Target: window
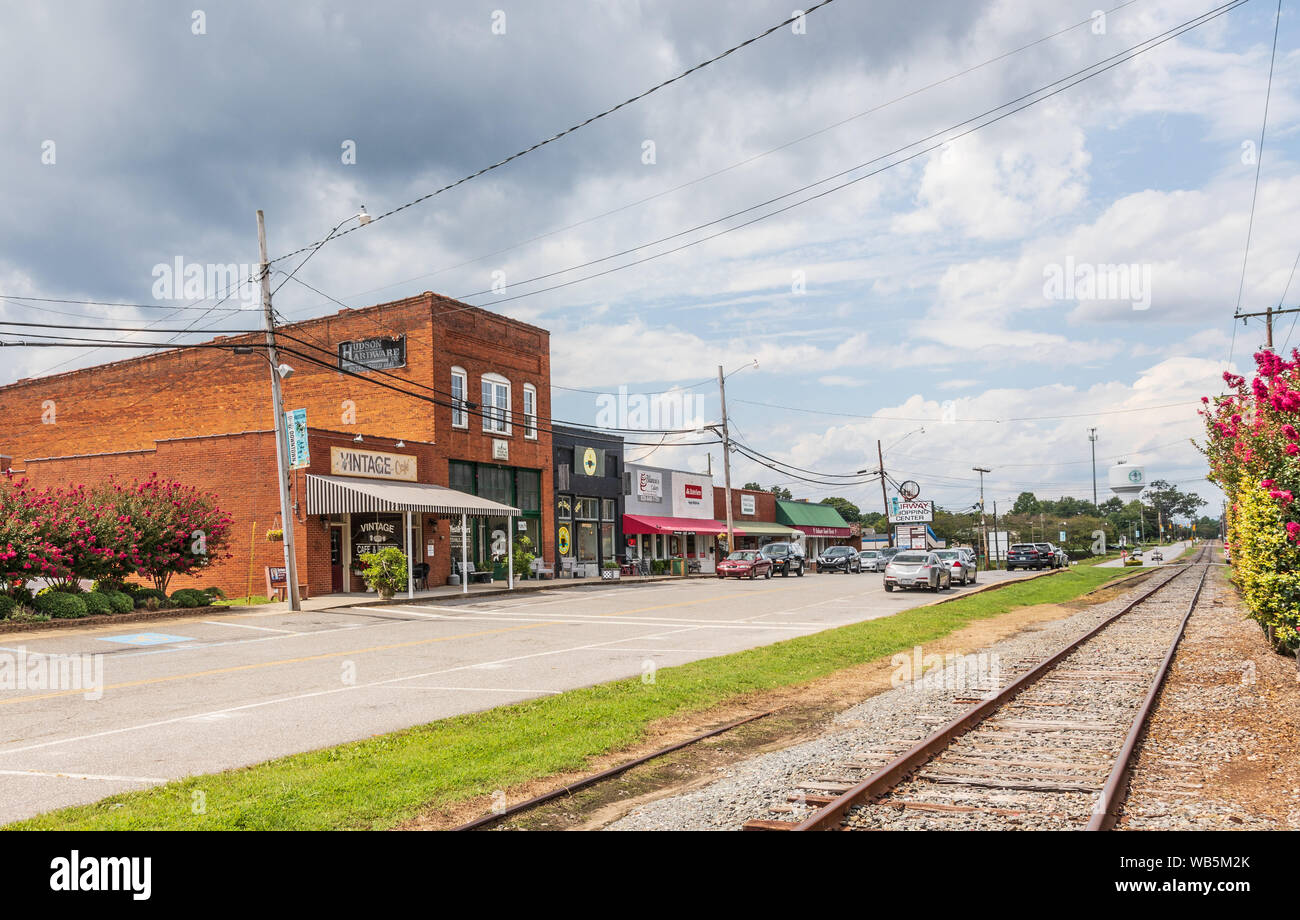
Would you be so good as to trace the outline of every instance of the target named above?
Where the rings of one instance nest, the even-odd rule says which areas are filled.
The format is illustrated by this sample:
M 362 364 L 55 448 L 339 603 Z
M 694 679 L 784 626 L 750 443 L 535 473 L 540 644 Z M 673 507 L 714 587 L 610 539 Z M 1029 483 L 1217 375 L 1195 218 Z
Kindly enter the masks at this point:
M 482 376 L 481 387 L 481 405 L 483 416 L 483 431 L 492 433 L 509 435 L 511 431 L 510 400 L 510 383 L 506 378 L 493 374 Z
M 473 464 L 457 461 L 450 461 L 449 476 L 449 485 L 452 489 L 469 494 L 476 494 L 475 481 L 475 470 Z
M 513 478 L 511 469 L 498 467 L 480 466 L 478 470 L 478 495 L 505 504 L 513 504 Z
M 604 499 L 602 502 L 602 520 L 608 522 L 615 520 L 615 501 L 611 499 Z
M 587 520 L 594 521 L 598 520 L 598 516 L 599 508 L 597 499 L 593 498 L 577 498 L 575 501 L 575 517 L 579 520 Z
M 525 437 L 531 439 L 537 439 L 537 399 L 536 388 L 530 384 L 525 384 L 523 391 L 523 407 L 525 431 Z
M 452 416 L 450 421 L 453 427 L 464 428 L 468 427 L 467 396 L 467 375 L 465 369 L 458 367 L 452 367 L 451 373 Z
M 516 483 L 517 505 L 521 511 L 540 511 L 540 472 L 525 470 L 516 470 Z

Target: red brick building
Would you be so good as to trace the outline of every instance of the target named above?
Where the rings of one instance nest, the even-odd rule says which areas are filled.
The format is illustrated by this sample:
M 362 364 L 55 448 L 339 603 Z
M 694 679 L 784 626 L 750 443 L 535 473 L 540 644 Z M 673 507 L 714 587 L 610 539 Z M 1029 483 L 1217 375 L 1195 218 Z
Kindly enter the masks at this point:
M 466 535 L 469 558 L 480 568 L 505 568 L 500 546 L 510 523 L 544 552 L 552 526 L 543 509 L 553 508 L 551 458 L 549 332 L 427 292 L 420 296 L 279 327 L 282 362 L 295 370 L 282 384 L 285 410 L 306 410 L 310 465 L 290 474 L 299 577 L 312 594 L 362 589 L 350 566 L 361 549 L 387 540 L 405 546 L 408 537 L 391 512 L 310 514 L 307 477 L 351 478 L 362 483 L 433 484 L 480 496 L 520 510 L 514 521 L 484 517 L 471 520 Z M 281 528 L 268 367 L 261 349 L 241 356 L 224 347 L 177 349 L 0 387 L 0 411 L 7 423 L 0 437 L 2 464 L 39 487 L 145 477 L 155 471 L 213 493 L 235 521 L 228 559 L 200 574 L 198 586 L 216 585 L 231 596 L 265 593 L 265 568 L 283 564 L 283 544 L 269 539 L 266 531 Z M 444 514 L 419 514 L 415 520 L 412 559 L 430 564 L 429 585 L 444 583 L 460 553 L 461 533 Z M 265 338 L 261 334 L 216 338 L 213 343 L 261 345 Z

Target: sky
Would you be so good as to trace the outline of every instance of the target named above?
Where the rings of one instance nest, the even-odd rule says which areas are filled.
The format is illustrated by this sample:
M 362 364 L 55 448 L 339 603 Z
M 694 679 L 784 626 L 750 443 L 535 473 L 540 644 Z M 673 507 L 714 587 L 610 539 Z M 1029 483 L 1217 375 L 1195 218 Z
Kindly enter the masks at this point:
M 1099 498 L 1107 498 L 1106 469 L 1121 459 L 1203 495 L 1216 515 L 1221 497 L 1192 441 L 1203 433 L 1195 408 L 1263 344 L 1263 324 L 1231 317 L 1296 301 L 1297 117 L 1300 113 L 1300 22 L 1283 8 L 1262 153 L 1260 148 L 1276 3 L 1252 0 L 1160 45 L 1147 41 L 1219 8 L 1214 0 L 873 0 L 836 0 L 723 59 L 501 167 L 330 241 L 276 295 L 276 309 L 292 321 L 432 290 L 551 330 L 553 417 L 589 425 L 608 417 L 612 393 L 650 394 L 689 413 L 686 434 L 629 433 L 628 458 L 685 470 L 721 469 L 721 447 L 694 428 L 720 420 L 716 368 L 725 367 L 731 434 L 750 448 L 807 472 L 777 472 L 733 454 L 733 482 L 778 483 L 811 500 L 837 494 L 879 511 L 880 487 L 855 471 L 876 466 L 879 441 L 892 478 L 916 480 L 924 497 L 957 511 L 978 501 L 980 466 L 989 509 L 1020 494 L 1092 496 L 1090 428 L 1095 428 Z M 0 169 L 7 178 L 0 228 L 0 320 L 194 328 L 182 342 L 259 324 L 254 300 L 158 291 L 157 265 L 256 263 L 256 209 L 264 209 L 272 258 L 314 243 L 360 208 L 380 216 L 583 121 L 791 17 L 790 5 L 770 2 L 312 3 L 205 2 L 200 11 L 149 1 L 7 5 L 0 12 Z M 3 348 L 0 383 L 120 358 L 104 349 Z M 1289 315 L 1278 323 L 1277 341 L 1300 346 Z M 32 302 L 21 297 L 103 301 L 132 307 Z

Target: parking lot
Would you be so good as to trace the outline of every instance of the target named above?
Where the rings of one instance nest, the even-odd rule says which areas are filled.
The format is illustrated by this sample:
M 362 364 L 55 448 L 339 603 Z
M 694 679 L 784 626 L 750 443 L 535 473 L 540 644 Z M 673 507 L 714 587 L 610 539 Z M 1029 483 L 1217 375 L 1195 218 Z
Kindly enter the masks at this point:
M 0 822 L 196 774 L 236 767 L 483 709 L 885 616 L 936 600 L 931 592 L 884 592 L 879 574 L 819 575 L 746 581 L 705 578 L 627 586 L 566 587 L 469 601 L 338 609 L 294 614 L 281 611 L 221 613 L 212 608 L 183 619 L 5 637 L 4 655 L 89 655 L 102 664 L 103 696 L 89 700 L 80 688 L 3 690 L 0 700 Z M 1031 576 L 1030 572 L 980 574 L 980 584 Z M 942 591 L 940 597 L 960 596 L 978 587 Z

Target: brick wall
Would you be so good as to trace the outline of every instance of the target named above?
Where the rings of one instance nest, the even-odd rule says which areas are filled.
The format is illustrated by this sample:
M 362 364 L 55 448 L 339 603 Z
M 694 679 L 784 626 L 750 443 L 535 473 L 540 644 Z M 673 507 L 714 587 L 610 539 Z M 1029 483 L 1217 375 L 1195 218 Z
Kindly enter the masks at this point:
M 776 522 L 775 496 L 771 492 L 745 490 L 732 487 L 731 494 L 734 521 L 739 522 L 744 520 L 766 522 Z M 726 514 L 725 487 L 714 486 L 714 519 L 725 522 Z M 741 515 L 741 498 L 742 494 L 755 496 L 755 515 Z

